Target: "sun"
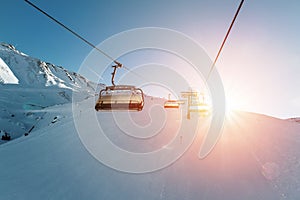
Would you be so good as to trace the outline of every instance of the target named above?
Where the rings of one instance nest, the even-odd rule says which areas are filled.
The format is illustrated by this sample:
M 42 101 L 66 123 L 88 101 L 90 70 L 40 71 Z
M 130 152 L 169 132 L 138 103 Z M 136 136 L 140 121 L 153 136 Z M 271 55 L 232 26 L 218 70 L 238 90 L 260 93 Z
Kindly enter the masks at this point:
M 226 97 L 226 113 L 228 113 L 232 112 L 236 109 L 237 105 L 237 100 L 231 97 Z
M 235 114 L 237 110 L 241 110 L 244 102 L 242 97 L 231 91 L 232 92 L 229 92 L 225 93 L 226 99 L 226 118 L 228 119 L 232 119 L 232 118 Z

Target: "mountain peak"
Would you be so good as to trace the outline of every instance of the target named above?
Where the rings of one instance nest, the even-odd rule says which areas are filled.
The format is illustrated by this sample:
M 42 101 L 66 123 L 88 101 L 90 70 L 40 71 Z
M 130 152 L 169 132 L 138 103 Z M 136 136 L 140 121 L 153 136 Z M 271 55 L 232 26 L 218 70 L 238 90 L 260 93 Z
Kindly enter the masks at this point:
M 6 43 L 2 42 L 1 41 L 0 45 L 7 48 L 12 50 L 16 50 L 15 46 L 14 46 L 11 44 Z
M 58 67 L 53 64 L 46 62 L 36 58 L 31 57 L 17 50 L 13 45 L 1 42 L 0 45 L 0 57 L 3 62 L 1 62 L 1 71 L 0 78 L 1 76 L 0 82 L 4 83 L 9 82 L 2 77 L 10 77 L 10 82 L 15 83 L 20 83 L 19 87 L 35 87 L 39 88 L 43 87 L 49 87 L 66 88 L 72 90 L 77 90 L 83 88 L 93 91 L 95 89 L 90 85 L 95 85 L 83 77 L 74 72 L 70 72 L 66 69 L 62 67 Z
M 3 42 L 0 43 L 0 48 L 1 50 L 12 51 L 23 56 L 27 56 L 27 55 L 17 50 L 15 46 L 11 44 Z

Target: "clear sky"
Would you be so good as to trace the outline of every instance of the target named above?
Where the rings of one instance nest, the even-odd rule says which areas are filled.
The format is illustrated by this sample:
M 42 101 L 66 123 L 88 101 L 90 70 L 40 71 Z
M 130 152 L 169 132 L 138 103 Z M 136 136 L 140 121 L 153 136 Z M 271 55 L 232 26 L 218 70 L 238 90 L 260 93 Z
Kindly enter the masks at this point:
M 217 64 L 217 68 L 223 81 L 225 89 L 233 107 L 249 111 L 261 113 L 282 118 L 300 116 L 300 13 L 300 1 L 296 0 L 283 1 L 279 0 L 246 0 L 221 55 Z M 181 32 L 191 37 L 204 47 L 210 57 L 214 59 L 240 1 L 236 0 L 191 0 L 187 1 L 171 0 L 136 1 L 131 0 L 121 1 L 107 0 L 103 1 L 95 0 L 87 0 L 83 1 L 73 0 L 60 1 L 56 0 L 46 1 L 31 0 L 37 5 L 82 35 L 93 43 L 98 44 L 113 35 L 128 29 L 153 26 L 173 29 Z M 77 71 L 84 59 L 91 50 L 91 48 L 35 10 L 22 0 L 2 0 L 0 16 L 0 40 L 14 45 L 21 51 L 32 56 L 64 67 L 72 71 Z

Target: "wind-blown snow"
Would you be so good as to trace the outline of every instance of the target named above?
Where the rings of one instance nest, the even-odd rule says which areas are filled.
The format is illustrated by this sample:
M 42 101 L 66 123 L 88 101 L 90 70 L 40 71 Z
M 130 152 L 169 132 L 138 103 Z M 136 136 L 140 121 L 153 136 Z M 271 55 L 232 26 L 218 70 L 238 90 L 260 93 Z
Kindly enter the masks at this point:
M 6 84 L 18 84 L 19 82 L 15 75 L 13 73 L 3 60 L 0 57 L 0 85 L 1 83 Z

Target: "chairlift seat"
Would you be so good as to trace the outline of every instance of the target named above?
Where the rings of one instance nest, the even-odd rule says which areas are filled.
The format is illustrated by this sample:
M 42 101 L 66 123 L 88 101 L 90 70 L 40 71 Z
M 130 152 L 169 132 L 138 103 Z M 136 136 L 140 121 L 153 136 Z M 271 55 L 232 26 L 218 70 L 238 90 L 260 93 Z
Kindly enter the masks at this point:
M 179 108 L 179 102 L 175 100 L 167 100 L 164 104 L 164 108 L 168 109 L 169 108 L 177 108 L 175 109 Z
M 118 110 L 140 111 L 143 109 L 144 103 L 144 96 L 143 91 L 139 88 L 134 87 L 136 86 L 124 85 L 118 85 L 114 86 L 108 86 L 104 89 L 100 91 L 98 100 L 96 103 L 95 107 L 96 111 L 103 110 L 103 111 Z
M 190 105 L 189 109 L 191 113 L 192 112 L 207 113 L 208 113 L 210 109 L 208 105 L 204 103 L 197 103 L 199 104 L 194 104 Z

